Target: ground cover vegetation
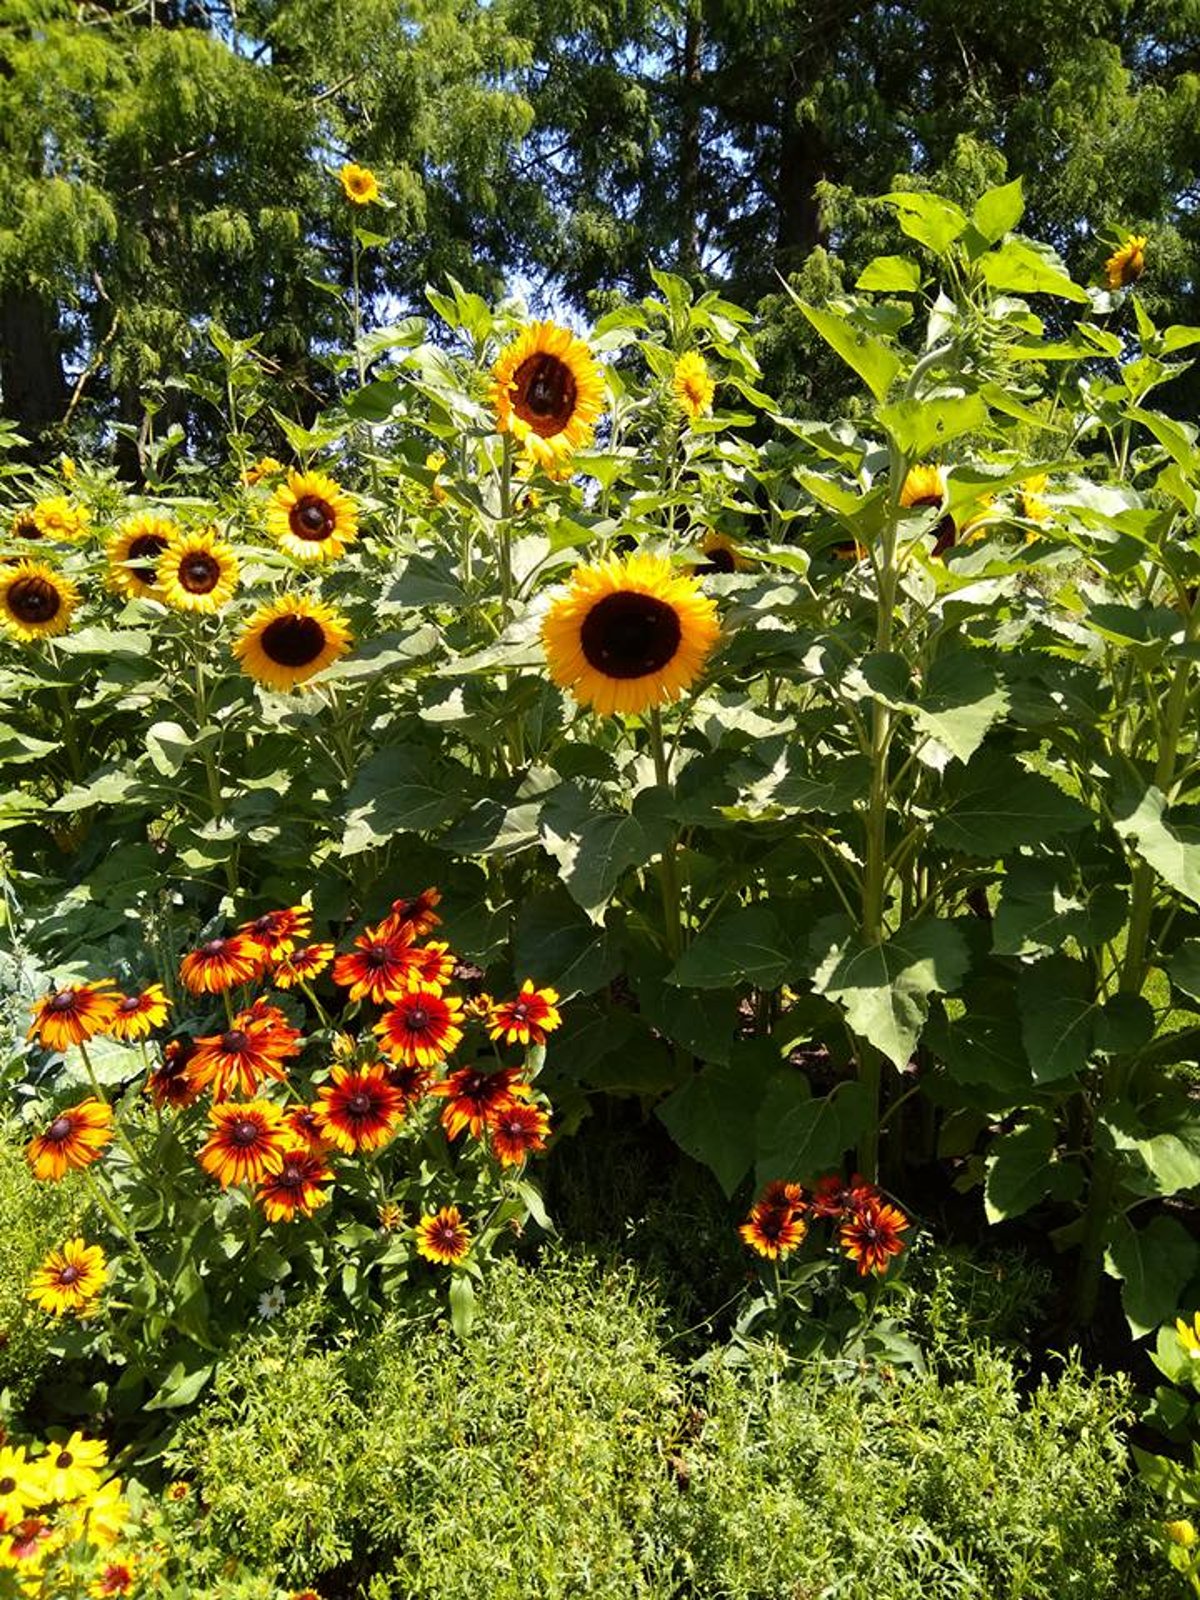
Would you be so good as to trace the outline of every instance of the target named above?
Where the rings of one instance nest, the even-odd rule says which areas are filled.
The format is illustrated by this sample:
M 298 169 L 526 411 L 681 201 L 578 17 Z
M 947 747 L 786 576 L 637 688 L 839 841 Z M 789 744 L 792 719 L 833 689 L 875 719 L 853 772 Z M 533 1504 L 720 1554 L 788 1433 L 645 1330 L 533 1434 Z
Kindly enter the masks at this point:
M 1187 16 L 1116 8 L 1034 60 L 1053 6 L 992 26 L 918 6 L 907 24 L 945 69 L 901 84 L 892 13 L 760 8 L 541 15 L 537 7 L 440 7 L 420 11 L 15 8 L 6 25 L 5 250 L 0 253 L 0 469 L 8 522 L 0 555 L 0 1005 L 0 1595 L 359 1600 L 428 1595 L 1085 1599 L 1200 1594 L 1200 1249 L 1192 1204 L 1200 1180 L 1199 451 L 1192 395 Z M 1053 123 L 1059 164 L 1027 159 Z

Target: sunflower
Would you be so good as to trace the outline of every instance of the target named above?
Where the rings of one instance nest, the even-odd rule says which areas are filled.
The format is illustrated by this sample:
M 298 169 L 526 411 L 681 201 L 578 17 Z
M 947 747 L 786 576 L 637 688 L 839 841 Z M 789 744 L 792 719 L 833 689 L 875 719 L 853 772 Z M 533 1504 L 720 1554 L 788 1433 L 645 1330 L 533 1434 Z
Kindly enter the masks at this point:
M 198 1159 L 202 1167 L 225 1188 L 236 1183 L 258 1184 L 263 1178 L 280 1170 L 288 1140 L 279 1109 L 271 1103 L 259 1099 L 246 1103 L 215 1105 L 209 1110 L 209 1118 L 214 1130 L 199 1153 Z
M 704 595 L 694 577 L 676 575 L 663 557 L 636 553 L 623 560 L 613 557 L 574 572 L 569 590 L 553 602 L 542 624 L 542 639 L 553 680 L 600 713 L 637 713 L 676 698 L 695 683 L 720 633 L 714 601 Z
M 328 966 L 334 955 L 334 946 L 329 943 L 313 943 L 280 958 L 272 966 L 271 981 L 280 989 L 287 990 L 300 983 L 304 983 L 317 976 Z
M 1145 252 L 1148 240 L 1146 236 L 1130 235 L 1125 241 L 1105 262 L 1106 283 L 1109 290 L 1116 290 L 1135 282 L 1142 277 L 1145 269 Z
M 211 1089 L 215 1102 L 227 1101 L 237 1094 L 254 1095 L 264 1079 L 286 1081 L 285 1060 L 298 1052 L 295 1030 L 288 1028 L 281 1034 L 267 1019 L 257 1020 L 242 1012 L 233 1018 L 231 1026 L 220 1034 L 196 1038 L 194 1054 L 189 1066 L 189 1075 L 197 1090 Z
M 323 1136 L 347 1154 L 380 1148 L 394 1137 L 405 1115 L 407 1107 L 403 1095 L 389 1080 L 382 1065 L 355 1069 L 336 1065 L 332 1070 L 332 1081 L 318 1089 L 317 1120 Z
M 550 322 L 534 322 L 505 347 L 495 365 L 490 393 L 498 432 L 511 433 L 544 468 L 551 469 L 591 440 L 593 427 L 603 408 L 605 379 L 588 346 L 567 329 Z
M 447 458 L 444 452 L 438 451 L 428 452 L 424 459 L 424 468 L 433 474 L 433 480 L 430 487 L 430 493 L 434 502 L 438 504 L 444 503 L 447 498 L 447 492 L 439 480 L 440 469 L 445 466 Z
M 284 465 L 275 458 L 265 455 L 242 473 L 242 482 L 251 488 L 268 477 L 282 475 L 285 470 Z
M 88 1593 L 96 1600 L 106 1600 L 132 1594 L 137 1584 L 137 1563 L 133 1557 L 126 1557 L 119 1560 L 109 1561 L 102 1566 L 99 1576 L 89 1586 Z
M 369 169 L 352 162 L 347 162 L 340 168 L 339 177 L 345 195 L 355 206 L 363 206 L 377 200 L 379 196 L 379 186 L 375 174 Z
M 80 1431 L 75 1431 L 63 1443 L 50 1443 L 47 1453 L 37 1464 L 41 1468 L 46 1501 L 69 1502 L 90 1494 L 100 1487 L 100 1475 L 107 1464 L 107 1452 L 103 1441 L 86 1439 Z
M 358 535 L 358 511 L 356 502 L 329 476 L 313 472 L 298 473 L 292 469 L 285 484 L 278 485 L 267 507 L 266 518 L 267 530 L 280 546 L 302 562 L 321 562 L 340 557 Z
M 338 957 L 334 963 L 332 975 L 334 982 L 349 989 L 349 998 L 354 1001 L 366 998 L 378 1004 L 394 1001 L 410 987 L 410 976 L 414 971 L 414 947 L 409 934 L 386 932 L 387 923 L 368 930 L 355 939 L 353 950 Z
M 383 1052 L 392 1060 L 405 1064 L 426 1067 L 435 1066 L 456 1048 L 462 1037 L 462 1002 L 427 986 L 417 986 L 398 998 L 396 1002 L 373 1027 Z
M 44 536 L 41 527 L 37 521 L 32 507 L 19 508 L 13 515 L 9 530 L 11 539 L 26 541 L 40 541 Z
M 909 1226 L 909 1221 L 899 1209 L 881 1201 L 864 1206 L 850 1214 L 839 1229 L 839 1242 L 847 1257 L 856 1262 L 859 1275 L 865 1276 L 872 1272 L 879 1274 L 886 1272 L 891 1257 L 904 1249 L 903 1233 Z
M 42 1310 L 54 1315 L 60 1315 L 69 1311 L 80 1313 L 86 1311 L 102 1289 L 106 1276 L 105 1254 L 100 1246 L 87 1244 L 81 1237 L 65 1241 L 61 1250 L 52 1250 L 33 1275 L 26 1297 L 37 1303 Z
M 919 510 L 943 505 L 946 497 L 945 475 L 942 468 L 928 464 L 918 464 L 909 469 L 901 487 L 899 503 L 902 508 Z M 938 521 L 934 530 L 935 540 L 932 555 L 938 556 L 955 543 L 957 531 L 953 517 L 948 513 Z
M 232 597 L 237 584 L 240 565 L 231 545 L 219 537 L 212 528 L 179 535 L 171 541 L 160 557 L 157 570 L 162 600 L 178 609 L 214 614 Z
M 66 630 L 79 600 L 78 590 L 72 582 L 43 563 L 22 560 L 9 567 L 0 578 L 0 623 L 17 638 L 27 642 L 60 634 Z
M 43 1486 L 38 1464 L 28 1460 L 26 1447 L 0 1444 L 0 1529 L 20 1520 L 27 1510 L 42 1503 L 44 1498 Z
M 503 1166 L 522 1165 L 529 1153 L 543 1151 L 549 1130 L 549 1118 L 545 1111 L 535 1106 L 515 1102 L 495 1113 L 489 1125 L 492 1150 Z
M 122 1040 L 140 1040 L 148 1037 L 152 1029 L 165 1024 L 171 1004 L 161 984 L 151 983 L 140 995 L 119 997 L 116 1014 L 109 1029 L 113 1037 Z
M 701 542 L 701 549 L 705 559 L 691 568 L 692 572 L 698 575 L 713 573 L 727 574 L 745 570 L 750 564 L 741 554 L 735 542 L 727 535 L 715 529 L 709 529 Z
M 269 1222 L 293 1220 L 297 1214 L 309 1216 L 330 1197 L 323 1186 L 331 1181 L 333 1174 L 321 1155 L 307 1145 L 284 1148 L 280 1170 L 264 1178 L 259 1185 L 256 1195 Z
M 72 503 L 67 496 L 56 496 L 39 501 L 34 506 L 31 514 L 43 538 L 58 541 L 74 541 L 84 537 L 91 522 L 91 513 L 86 507 Z
M 675 365 L 672 381 L 673 395 L 678 406 L 693 422 L 711 413 L 716 386 L 709 373 L 703 357 L 697 351 L 689 351 L 679 357 Z
M 997 520 L 994 513 L 995 495 L 990 492 L 979 495 L 968 515 L 959 528 L 959 535 L 964 545 L 977 543 L 985 537 L 988 529 Z
M 380 930 L 386 927 L 391 934 L 407 933 L 413 939 L 422 938 L 442 923 L 434 908 L 442 901 L 440 891 L 434 887 L 428 887 L 415 897 L 395 899 L 388 915 L 379 926 Z
M 113 1137 L 113 1114 L 110 1106 L 94 1097 L 89 1097 L 76 1105 L 63 1110 L 50 1122 L 43 1133 L 34 1137 L 27 1148 L 27 1156 L 35 1177 L 42 1180 L 60 1181 L 70 1169 L 83 1169 L 98 1160 Z
M 515 999 L 492 1005 L 488 1020 L 489 1037 L 494 1040 L 502 1040 L 509 1044 L 544 1045 L 546 1034 L 560 1026 L 561 1017 L 557 1008 L 558 992 L 551 988 L 536 989 L 531 979 L 526 979 Z
M 105 979 L 97 983 L 66 985 L 43 997 L 36 1005 L 33 1020 L 26 1034 L 27 1040 L 36 1036 L 44 1048 L 60 1052 L 109 1030 L 117 1014 L 120 998 L 113 990 L 112 980 Z
M 196 1051 L 196 1040 L 188 1036 L 181 1036 L 167 1042 L 163 1049 L 163 1057 L 160 1066 L 149 1074 L 144 1088 L 158 1108 L 168 1105 L 178 1109 L 191 1104 L 198 1098 L 200 1091 L 190 1074 L 190 1065 Z
M 234 986 L 252 981 L 259 973 L 263 964 L 263 953 L 257 943 L 242 933 L 213 938 L 183 957 L 180 968 L 180 977 L 186 988 L 193 994 L 220 993 Z
M 298 943 L 311 935 L 312 914 L 308 907 L 297 905 L 289 908 L 269 911 L 240 925 L 237 932 L 251 939 L 259 945 L 265 957 L 272 962 L 290 954 Z
M 141 512 L 127 519 L 107 547 L 109 570 L 108 580 L 110 588 L 131 598 L 159 597 L 157 563 L 163 552 L 179 534 L 179 529 L 170 519 L 152 512 Z
M 470 1245 L 470 1235 L 456 1206 L 442 1207 L 435 1214 L 422 1217 L 415 1230 L 417 1253 L 435 1264 L 456 1265 L 467 1257 Z
M 302 685 L 347 652 L 353 640 L 346 617 L 331 608 L 302 596 L 288 595 L 260 607 L 249 620 L 245 629 L 235 642 L 232 650 L 247 674 L 259 682 L 282 692 Z
M 1052 515 L 1052 507 L 1041 497 L 1048 487 L 1048 475 L 1041 473 L 1029 476 L 1021 483 L 1018 493 L 1018 509 L 1021 516 L 1028 520 L 1038 522 L 1048 521 Z
M 466 1128 L 475 1139 L 481 1137 L 485 1128 L 491 1125 L 499 1114 L 521 1101 L 532 1098 L 532 1087 L 522 1076 L 519 1069 L 511 1067 L 488 1072 L 470 1067 L 458 1069 L 432 1088 L 431 1094 L 449 1101 L 443 1110 L 441 1120 L 449 1138 L 454 1139 Z
M 743 1241 L 760 1255 L 773 1261 L 785 1258 L 802 1243 L 807 1233 L 807 1225 L 801 1216 L 792 1211 L 758 1203 L 753 1206 L 747 1220 L 738 1230 Z

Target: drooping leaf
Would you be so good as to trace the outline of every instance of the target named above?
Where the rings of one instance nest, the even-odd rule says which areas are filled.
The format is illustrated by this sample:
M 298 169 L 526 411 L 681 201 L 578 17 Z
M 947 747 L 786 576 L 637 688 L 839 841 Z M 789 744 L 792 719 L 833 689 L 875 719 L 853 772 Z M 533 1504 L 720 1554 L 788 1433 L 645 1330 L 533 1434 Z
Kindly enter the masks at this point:
M 681 1149 L 713 1170 L 726 1195 L 730 1197 L 754 1164 L 756 1154 L 758 1112 L 769 1074 L 777 1065 L 777 1054 L 766 1040 L 740 1042 L 728 1064 L 706 1066 L 656 1108 L 656 1113 Z
M 1200 1245 L 1175 1217 L 1157 1216 L 1144 1229 L 1135 1229 L 1126 1217 L 1117 1218 L 1104 1262 L 1108 1272 L 1122 1281 L 1122 1301 L 1130 1327 L 1136 1337 L 1143 1336 L 1174 1316 L 1180 1308 L 1180 1297 L 1200 1265 Z
M 1200 827 L 1190 822 L 1176 822 L 1168 816 L 1165 795 L 1152 784 L 1139 796 L 1132 792 L 1118 795 L 1113 802 L 1114 824 L 1118 833 L 1131 842 L 1137 852 L 1165 882 L 1194 904 L 1200 904 Z
M 881 340 L 857 327 L 843 316 L 798 301 L 800 309 L 811 324 L 848 366 L 857 373 L 879 402 L 885 398 L 900 368 L 900 358 Z
M 758 903 L 717 918 L 687 948 L 668 977 L 668 982 L 697 989 L 731 987 L 744 984 L 771 989 L 797 975 L 802 962 L 781 921 L 767 903 Z
M 855 1146 L 870 1120 L 871 1111 L 863 1085 L 855 1080 L 841 1083 L 824 1096 L 814 1097 L 803 1073 L 787 1067 L 776 1072 L 766 1086 L 757 1115 L 756 1182 L 759 1186 L 778 1178 L 808 1183 L 829 1169 L 841 1167 L 846 1151 Z

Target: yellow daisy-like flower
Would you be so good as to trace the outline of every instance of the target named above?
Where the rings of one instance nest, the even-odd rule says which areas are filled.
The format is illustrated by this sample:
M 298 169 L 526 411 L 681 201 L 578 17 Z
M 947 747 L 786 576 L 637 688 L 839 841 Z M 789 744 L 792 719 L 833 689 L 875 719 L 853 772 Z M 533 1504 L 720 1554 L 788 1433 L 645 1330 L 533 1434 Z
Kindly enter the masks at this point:
M 268 531 L 281 547 L 303 562 L 321 562 L 340 557 L 358 535 L 358 511 L 356 503 L 332 478 L 322 474 L 290 471 L 287 482 L 276 488 L 267 509 L 266 522 Z
M 672 387 L 675 400 L 684 413 L 693 421 L 711 413 L 716 384 L 709 374 L 704 358 L 697 351 L 688 351 L 678 358 L 673 374 Z
M 495 365 L 490 393 L 498 432 L 512 434 L 545 470 L 554 469 L 566 456 L 589 443 L 604 402 L 604 375 L 588 346 L 568 329 L 551 322 L 534 322 L 505 347 Z
M 742 555 L 736 543 L 727 535 L 715 529 L 709 529 L 700 544 L 705 560 L 692 568 L 696 574 L 715 573 L 732 573 L 745 570 L 751 565 Z
M 232 648 L 246 674 L 276 690 L 288 690 L 302 685 L 347 652 L 353 640 L 346 618 L 330 607 L 297 595 L 288 595 L 259 607 Z
M 1145 252 L 1148 241 L 1146 236 L 1130 235 L 1122 246 L 1109 257 L 1105 264 L 1106 284 L 1111 291 L 1127 286 L 1141 278 L 1145 269 Z
M 91 513 L 86 507 L 72 503 L 66 496 L 55 496 L 40 501 L 33 507 L 32 516 L 44 538 L 62 541 L 74 541 L 84 537 L 91 522 Z
M 416 1226 L 415 1233 L 417 1254 L 435 1264 L 454 1266 L 463 1261 L 469 1253 L 471 1236 L 456 1206 L 441 1207 L 435 1214 L 423 1216 Z
M 252 487 L 269 477 L 282 475 L 285 470 L 284 465 L 275 458 L 265 455 L 242 473 L 242 481 L 248 486 Z
M 15 540 L 30 541 L 40 541 L 44 536 L 42 529 L 35 517 L 33 507 L 23 507 L 14 512 L 9 527 L 10 536 Z
M 106 1276 L 106 1264 L 104 1250 L 99 1245 L 88 1245 L 81 1237 L 66 1241 L 60 1250 L 51 1251 L 33 1275 L 26 1296 L 44 1311 L 56 1316 L 69 1312 L 82 1313 L 88 1310 L 103 1287 Z
M 368 204 L 379 198 L 379 186 L 375 174 L 369 169 L 352 162 L 346 162 L 340 170 L 339 177 L 346 197 L 355 205 L 360 206 Z
M 78 591 L 72 582 L 43 563 L 23 560 L 3 570 L 0 579 L 0 623 L 19 639 L 27 642 L 60 634 L 66 630 L 79 600 Z
M 1200 1312 L 1196 1312 L 1191 1325 L 1182 1318 L 1177 1318 L 1175 1324 L 1175 1331 L 1180 1343 L 1192 1359 L 1200 1360 Z
M 163 552 L 180 533 L 176 524 L 168 518 L 153 512 L 141 512 L 127 518 L 106 548 L 109 567 L 108 582 L 110 588 L 131 598 L 158 597 L 157 578 L 157 563 Z
M 107 1452 L 103 1441 L 87 1439 L 77 1430 L 64 1443 L 50 1443 L 46 1454 L 37 1463 L 42 1472 L 46 1501 L 68 1502 L 98 1490 L 100 1486 L 100 1474 L 107 1464 Z
M 1018 497 L 1018 508 L 1021 516 L 1031 521 L 1042 522 L 1049 520 L 1052 515 L 1052 507 L 1041 497 L 1048 485 L 1048 478 L 1045 473 L 1030 475 L 1020 486 Z
M 39 1464 L 28 1461 L 26 1446 L 0 1445 L 0 1528 L 7 1528 L 20 1521 L 26 1511 L 41 1504 L 45 1498 Z
M 217 612 L 233 595 L 238 580 L 239 564 L 232 547 L 211 529 L 178 535 L 159 557 L 158 578 L 162 600 L 178 609 L 209 613 Z
M 131 1521 L 131 1508 L 122 1494 L 122 1484 L 120 1478 L 109 1478 L 102 1483 L 89 1498 L 81 1503 L 76 1521 L 71 1530 L 75 1538 L 81 1534 L 95 1547 L 101 1549 L 112 1548 Z
M 636 713 L 677 698 L 697 680 L 720 632 L 714 600 L 704 595 L 694 577 L 674 574 L 667 559 L 637 552 L 626 559 L 612 558 L 574 572 L 569 589 L 553 602 L 542 626 L 542 639 L 552 679 L 582 703 L 602 713 Z

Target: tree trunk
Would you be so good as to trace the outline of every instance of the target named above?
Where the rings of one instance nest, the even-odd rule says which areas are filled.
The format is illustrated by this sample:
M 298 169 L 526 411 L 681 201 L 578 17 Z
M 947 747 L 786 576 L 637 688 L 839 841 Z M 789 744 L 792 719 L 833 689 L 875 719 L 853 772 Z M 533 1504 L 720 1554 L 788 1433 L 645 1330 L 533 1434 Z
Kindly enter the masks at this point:
M 826 177 L 828 153 L 821 130 L 801 114 L 798 96 L 786 95 L 783 102 L 778 176 L 778 218 L 776 266 L 783 275 L 798 270 L 807 254 L 825 239 L 816 192 L 817 185 Z
M 60 347 L 57 307 L 29 289 L 11 288 L 0 294 L 0 386 L 4 415 L 31 439 L 34 455 L 39 454 L 38 435 L 61 420 L 69 400 Z

